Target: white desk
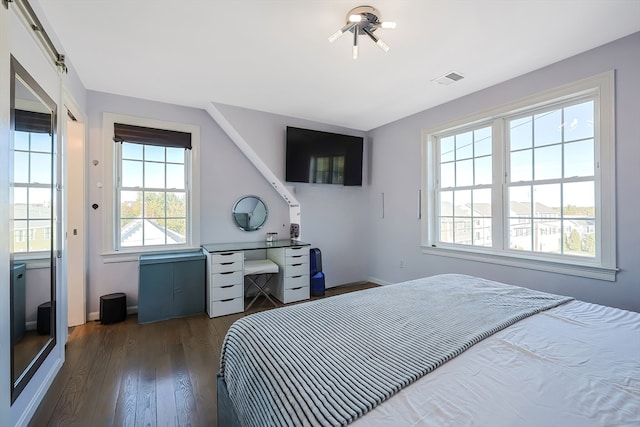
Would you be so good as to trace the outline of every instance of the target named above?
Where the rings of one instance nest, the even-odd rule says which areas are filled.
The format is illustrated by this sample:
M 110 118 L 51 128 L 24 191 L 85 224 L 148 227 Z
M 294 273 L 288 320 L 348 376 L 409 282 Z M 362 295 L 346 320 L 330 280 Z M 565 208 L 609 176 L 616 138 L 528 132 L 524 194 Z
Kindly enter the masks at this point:
M 284 304 L 309 299 L 310 295 L 309 288 L 309 244 L 294 240 L 279 240 L 272 242 L 252 242 L 209 244 L 202 245 L 207 261 L 206 290 L 206 302 L 207 312 L 210 317 L 216 317 L 244 311 L 244 267 L 245 251 L 256 250 L 266 250 L 268 258 L 277 264 L 279 268 L 272 294 Z

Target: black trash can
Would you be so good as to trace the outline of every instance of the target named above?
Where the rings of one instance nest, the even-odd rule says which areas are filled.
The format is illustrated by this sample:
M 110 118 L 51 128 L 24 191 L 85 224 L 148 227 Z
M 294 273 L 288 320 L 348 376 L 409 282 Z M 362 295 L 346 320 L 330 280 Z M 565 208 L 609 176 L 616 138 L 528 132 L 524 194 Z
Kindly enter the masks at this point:
M 40 335 L 50 335 L 51 315 L 51 302 L 49 301 L 39 305 L 37 311 L 37 333 Z
M 126 320 L 127 314 L 126 297 L 126 293 L 114 293 L 112 294 L 104 295 L 100 297 L 100 318 L 101 324 L 110 324 L 120 322 Z

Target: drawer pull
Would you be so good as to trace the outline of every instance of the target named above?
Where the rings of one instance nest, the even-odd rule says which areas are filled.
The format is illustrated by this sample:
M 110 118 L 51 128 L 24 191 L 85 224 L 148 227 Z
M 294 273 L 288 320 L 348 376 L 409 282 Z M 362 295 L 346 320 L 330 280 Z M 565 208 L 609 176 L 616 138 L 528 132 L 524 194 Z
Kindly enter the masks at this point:
M 228 252 L 224 253 L 219 253 L 220 256 L 229 256 L 234 255 L 234 252 Z
M 235 272 L 233 271 L 229 271 L 227 272 L 220 272 L 220 274 L 225 275 L 232 274 Z
M 299 264 L 291 264 L 291 266 L 296 267 L 303 265 L 302 263 L 297 263 Z
M 293 255 L 292 258 L 300 258 L 304 255 Z
M 291 276 L 291 278 L 299 278 L 303 276 L 304 275 L 299 275 L 295 276 Z
M 292 291 L 298 290 L 303 288 L 302 285 L 301 287 L 291 288 Z
M 233 261 L 229 262 L 225 262 L 219 263 L 222 265 L 230 265 L 234 263 Z
M 225 299 L 219 301 L 221 302 L 229 302 L 234 300 L 234 298 L 228 298 L 230 299 Z
M 236 285 L 225 285 L 227 286 L 222 286 L 219 288 L 231 288 Z

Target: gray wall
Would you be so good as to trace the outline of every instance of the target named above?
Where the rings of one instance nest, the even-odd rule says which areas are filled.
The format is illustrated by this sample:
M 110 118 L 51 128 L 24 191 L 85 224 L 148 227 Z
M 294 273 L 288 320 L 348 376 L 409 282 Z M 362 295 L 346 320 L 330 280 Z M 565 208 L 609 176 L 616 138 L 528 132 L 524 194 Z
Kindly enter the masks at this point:
M 282 239 L 289 237 L 289 213 L 288 206 L 205 111 L 197 109 L 90 91 L 87 96 L 89 127 L 89 204 L 104 205 L 105 195 L 97 184 L 104 181 L 103 143 L 112 144 L 103 140 L 102 125 L 103 113 L 108 112 L 200 126 L 201 146 L 200 243 L 215 243 L 264 240 L 266 232 L 276 231 Z M 299 184 L 294 187 L 302 208 L 302 228 L 304 240 L 323 250 L 323 264 L 328 286 L 365 280 L 366 276 L 366 254 L 361 250 L 365 224 L 366 186 L 354 188 L 324 185 Z M 285 127 L 289 125 L 364 136 L 362 132 L 224 105 L 217 106 L 273 172 L 284 181 Z M 96 210 L 89 209 L 89 245 L 88 310 L 94 316 L 99 310 L 99 296 L 115 292 L 126 292 L 128 306 L 137 306 L 138 262 L 103 263 L 103 232 L 104 210 L 100 208 Z M 263 198 L 269 207 L 269 218 L 264 228 L 256 232 L 248 233 L 240 230 L 232 223 L 230 211 L 236 200 L 246 194 L 254 194 Z M 91 165 L 92 160 L 98 160 L 98 166 Z
M 640 32 L 514 79 L 370 131 L 368 135 L 372 145 L 372 179 L 369 194 L 370 213 L 368 230 L 370 234 L 367 272 L 371 279 L 382 282 L 395 282 L 419 277 L 451 272 L 470 274 L 556 293 L 570 295 L 586 301 L 633 310 L 640 311 L 640 229 L 638 225 L 640 208 L 638 169 L 640 160 Z M 532 270 L 527 270 L 444 257 L 422 254 L 420 247 L 420 222 L 417 218 L 417 192 L 420 187 L 421 171 L 421 130 L 502 105 L 539 92 L 607 71 L 616 69 L 616 105 L 617 255 L 619 271 L 616 282 L 593 280 Z M 379 206 L 382 191 L 385 193 L 385 219 L 381 218 Z M 404 261 L 406 267 L 400 268 L 400 261 Z

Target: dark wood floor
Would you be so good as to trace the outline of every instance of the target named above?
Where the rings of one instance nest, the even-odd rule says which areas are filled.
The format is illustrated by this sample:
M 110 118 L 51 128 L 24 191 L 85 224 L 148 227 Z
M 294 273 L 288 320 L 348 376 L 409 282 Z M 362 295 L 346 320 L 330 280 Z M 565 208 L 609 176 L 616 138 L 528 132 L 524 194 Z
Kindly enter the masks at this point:
M 66 360 L 29 425 L 37 427 L 48 426 L 216 426 L 216 374 L 219 369 L 220 350 L 223 338 L 232 323 L 243 316 L 263 309 L 258 307 L 246 313 L 210 319 L 206 314 L 141 325 L 137 324 L 137 316 L 130 316 L 125 322 L 109 325 L 92 322 L 74 328 L 70 333 L 66 351 Z M 374 287 L 371 283 L 328 289 L 324 298 L 339 294 Z

